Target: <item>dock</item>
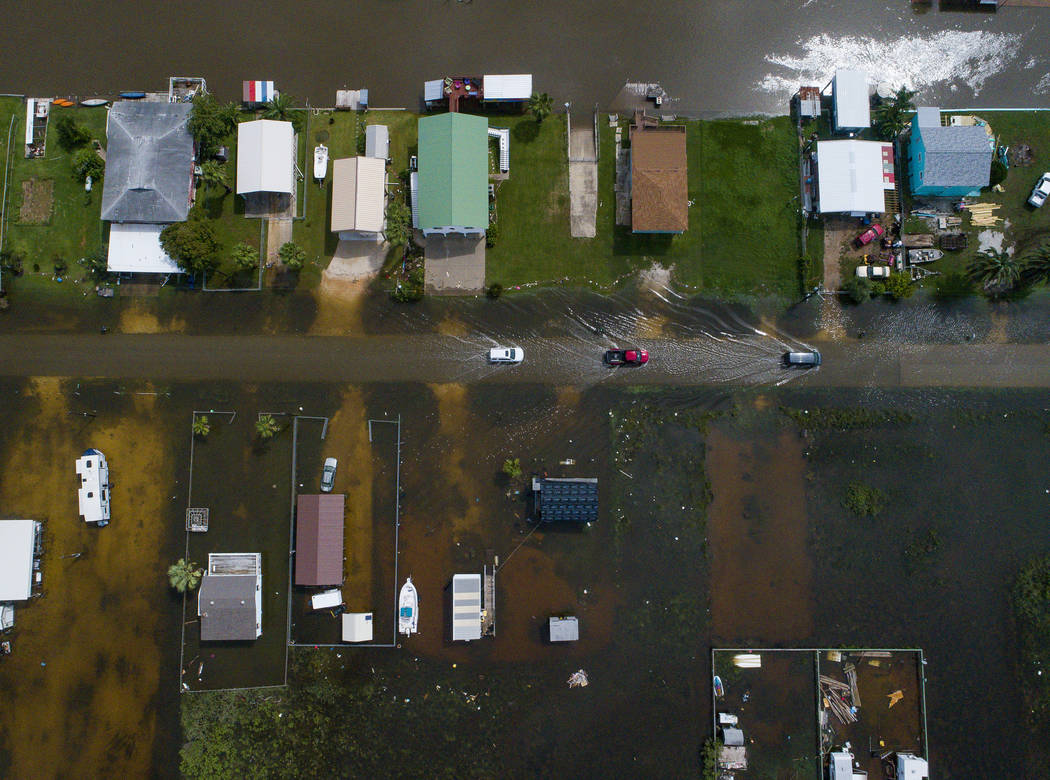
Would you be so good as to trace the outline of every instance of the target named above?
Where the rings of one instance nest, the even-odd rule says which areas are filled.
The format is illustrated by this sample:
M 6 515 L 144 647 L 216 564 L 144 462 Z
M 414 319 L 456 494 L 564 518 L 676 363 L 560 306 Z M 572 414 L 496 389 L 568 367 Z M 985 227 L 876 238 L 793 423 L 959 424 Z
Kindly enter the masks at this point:
M 494 550 L 486 550 L 486 562 L 483 567 L 482 587 L 483 593 L 481 620 L 481 630 L 482 636 L 495 636 L 495 609 L 496 605 L 495 592 L 495 578 L 498 565 L 498 556 L 494 556 Z

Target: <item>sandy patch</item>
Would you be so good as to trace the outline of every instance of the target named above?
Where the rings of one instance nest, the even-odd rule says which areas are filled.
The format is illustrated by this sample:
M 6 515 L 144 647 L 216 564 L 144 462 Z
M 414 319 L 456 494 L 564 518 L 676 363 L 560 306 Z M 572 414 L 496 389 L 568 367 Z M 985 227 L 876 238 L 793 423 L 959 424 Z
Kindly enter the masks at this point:
M 1000 252 L 1004 251 L 1003 247 L 1005 236 L 1004 232 L 988 229 L 978 233 L 979 251 L 984 252 L 991 249 Z M 1008 255 L 1013 253 L 1013 247 L 1007 247 L 1005 251 Z
M 449 311 L 443 318 L 437 327 L 437 332 L 446 336 L 461 337 L 465 338 L 471 334 L 471 328 L 465 323 Z
M 386 242 L 378 243 L 370 241 L 339 241 L 334 256 L 322 276 L 349 281 L 353 281 L 373 278 L 381 269 L 390 247 Z
M 482 487 L 479 481 L 477 464 L 468 448 L 463 447 L 463 438 L 469 430 L 469 407 L 467 386 L 460 384 L 432 384 L 428 386 L 434 395 L 438 405 L 440 436 L 445 438 L 442 447 L 441 460 L 445 477 L 443 488 L 446 492 L 458 492 L 466 508 L 463 513 L 452 517 L 452 542 L 456 543 L 464 532 L 480 530 L 482 520 L 481 509 L 475 498 L 481 494 Z
M 136 334 L 177 333 L 186 331 L 186 321 L 175 316 L 169 323 L 162 323 L 154 312 L 150 310 L 150 304 L 137 299 L 131 299 L 126 307 L 121 310 L 118 328 L 121 333 Z
M 347 335 L 358 334 L 363 331 L 361 316 L 361 306 L 369 284 L 369 280 L 359 280 L 355 281 L 331 277 L 325 272 L 315 295 L 317 302 L 317 314 L 310 328 L 310 335 Z
M 153 703 L 160 684 L 161 656 L 159 641 L 170 640 L 170 626 L 157 625 L 167 593 L 160 551 L 164 545 L 167 490 L 174 480 L 169 448 L 153 416 L 125 409 L 118 415 L 100 411 L 96 419 L 69 416 L 80 407 L 57 380 L 39 380 L 29 386 L 24 415 L 19 416 L 0 456 L 0 469 L 18 478 L 4 481 L 5 513 L 45 522 L 44 595 L 19 609 L 14 652 L 0 668 L 0 686 L 5 692 L 5 705 L 0 711 L 0 728 L 5 733 L 12 777 L 101 776 L 148 777 L 157 726 Z M 73 460 L 88 445 L 104 451 L 114 472 L 113 521 L 106 529 L 90 527 L 78 519 Z M 81 552 L 78 560 L 61 556 Z
M 666 268 L 660 264 L 654 262 L 652 266 L 639 272 L 639 279 L 640 285 L 643 290 L 662 290 L 670 287 L 673 265 Z
M 787 431 L 767 441 L 737 439 L 715 426 L 707 439 L 707 466 L 713 493 L 709 525 L 711 552 L 711 606 L 713 634 L 717 637 L 763 641 L 793 641 L 809 637 L 813 630 L 812 566 L 807 548 L 808 528 L 805 510 L 805 465 L 798 438 Z M 776 636 L 769 635 L 775 625 Z

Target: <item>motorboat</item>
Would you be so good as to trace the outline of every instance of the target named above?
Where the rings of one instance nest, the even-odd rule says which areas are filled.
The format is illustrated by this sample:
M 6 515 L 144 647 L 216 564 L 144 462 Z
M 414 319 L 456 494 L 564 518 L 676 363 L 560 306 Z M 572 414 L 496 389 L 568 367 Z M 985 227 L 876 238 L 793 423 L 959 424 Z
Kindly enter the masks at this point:
M 942 251 L 938 249 L 910 249 L 908 252 L 908 263 L 912 265 L 930 263 L 940 259 L 943 255 Z
M 323 180 L 327 174 L 328 162 L 328 148 L 323 143 L 315 147 L 314 154 L 314 169 L 313 174 L 315 179 Z
M 725 693 L 723 683 L 720 677 L 716 675 L 713 679 L 713 685 L 714 693 L 717 698 L 722 698 Z
M 398 629 L 400 634 L 409 635 L 416 633 L 418 629 L 418 594 L 410 576 L 400 590 L 398 613 Z

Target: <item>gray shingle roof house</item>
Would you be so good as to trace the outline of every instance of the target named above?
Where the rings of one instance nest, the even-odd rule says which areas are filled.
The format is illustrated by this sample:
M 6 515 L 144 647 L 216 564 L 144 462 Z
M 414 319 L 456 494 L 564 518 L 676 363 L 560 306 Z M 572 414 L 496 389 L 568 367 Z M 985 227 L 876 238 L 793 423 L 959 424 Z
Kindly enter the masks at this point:
M 920 107 L 913 119 L 908 154 L 910 188 L 913 195 L 954 197 L 980 194 L 980 190 L 989 185 L 994 142 L 987 125 L 979 124 L 945 126 L 941 124 L 940 110 L 936 108 Z
M 199 610 L 202 641 L 255 640 L 258 636 L 256 611 L 257 579 L 256 575 L 227 575 L 217 576 L 206 574 L 201 582 L 199 594 Z
M 187 127 L 192 107 L 189 103 L 171 103 L 119 101 L 110 109 L 107 125 L 107 161 L 103 189 L 101 218 L 106 221 L 122 223 L 172 223 L 186 220 L 190 207 L 193 183 L 194 156 L 193 139 Z

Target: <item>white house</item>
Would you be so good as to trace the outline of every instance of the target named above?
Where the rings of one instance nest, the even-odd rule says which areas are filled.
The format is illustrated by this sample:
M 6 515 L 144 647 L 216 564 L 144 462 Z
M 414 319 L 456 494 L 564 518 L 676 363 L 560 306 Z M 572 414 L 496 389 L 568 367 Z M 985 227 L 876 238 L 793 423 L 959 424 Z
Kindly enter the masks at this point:
M 30 599 L 31 594 L 36 540 L 40 529 L 40 523 L 32 520 L 16 519 L 14 520 L 0 520 L 0 603 Z
M 295 187 L 295 137 L 292 122 L 262 119 L 238 124 L 236 189 L 237 194 L 266 193 L 291 194 Z
M 836 213 L 859 216 L 871 213 L 882 214 L 886 209 L 885 192 L 895 188 L 893 145 L 888 143 L 849 139 L 845 140 L 823 140 L 818 142 L 816 151 L 817 173 L 817 200 L 820 213 Z

